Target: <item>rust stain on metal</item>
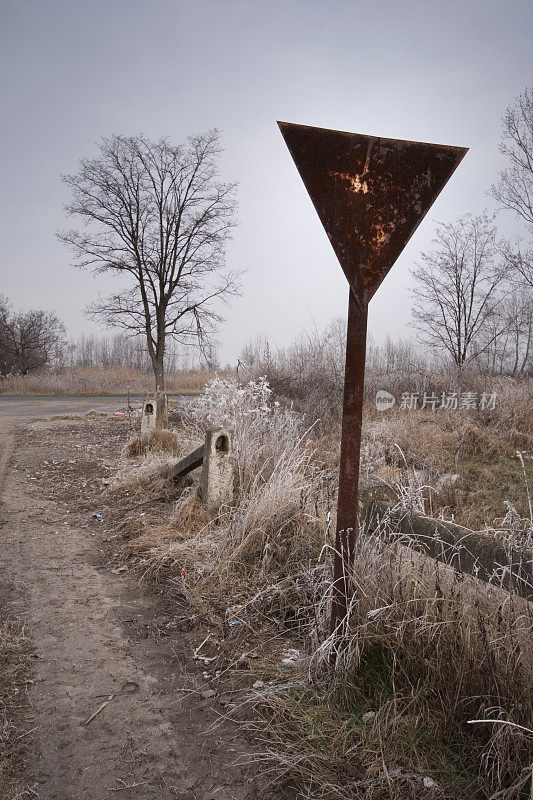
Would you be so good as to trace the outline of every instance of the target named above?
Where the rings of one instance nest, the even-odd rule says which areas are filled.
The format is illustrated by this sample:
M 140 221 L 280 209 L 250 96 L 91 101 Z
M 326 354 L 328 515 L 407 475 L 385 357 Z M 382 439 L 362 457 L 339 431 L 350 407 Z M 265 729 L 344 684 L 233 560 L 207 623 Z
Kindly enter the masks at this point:
M 279 122 L 281 132 L 350 285 L 349 300 L 336 541 L 331 621 L 331 630 L 339 632 L 347 613 L 350 574 L 357 531 L 357 511 L 368 303 L 437 197 L 466 153 L 467 148 L 384 138 Z
M 466 148 L 377 137 L 279 122 L 281 132 L 351 287 L 360 303 L 367 304 L 400 254 L 438 195 L 466 153 Z

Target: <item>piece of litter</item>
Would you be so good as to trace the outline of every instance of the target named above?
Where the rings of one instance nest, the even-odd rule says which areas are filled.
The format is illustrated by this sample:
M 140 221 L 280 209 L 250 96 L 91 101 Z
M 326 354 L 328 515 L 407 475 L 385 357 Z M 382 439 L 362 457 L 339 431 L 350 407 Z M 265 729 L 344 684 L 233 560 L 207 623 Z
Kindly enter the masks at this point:
M 229 622 L 229 625 L 241 625 L 243 624 L 242 621 L 235 619 L 234 619 Z
M 99 522 L 102 522 L 103 520 L 103 516 L 98 513 L 93 513 L 91 518 L 94 519 L 95 519 Z
M 107 791 L 115 792 L 132 789 L 141 786 L 148 785 L 147 782 L 128 784 L 124 783 L 126 782 L 121 779 L 117 778 L 117 782 L 121 783 L 123 786 L 115 788 L 111 787 L 106 787 Z
M 433 788 L 437 786 L 436 782 L 432 779 L 430 777 L 426 776 L 425 778 L 424 776 L 423 783 L 424 787 L 429 789 Z
M 122 685 L 121 690 L 117 691 L 104 692 L 97 695 L 94 697 L 117 697 L 129 695 L 137 693 L 140 689 L 139 684 L 135 681 L 127 681 Z

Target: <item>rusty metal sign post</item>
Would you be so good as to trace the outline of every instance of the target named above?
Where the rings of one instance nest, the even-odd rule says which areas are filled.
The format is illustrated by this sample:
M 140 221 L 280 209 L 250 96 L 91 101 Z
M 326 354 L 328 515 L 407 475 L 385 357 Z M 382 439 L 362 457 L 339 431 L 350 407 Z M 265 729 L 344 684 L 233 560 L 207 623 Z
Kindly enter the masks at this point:
M 338 503 L 331 617 L 331 632 L 341 632 L 348 608 L 349 580 L 353 564 L 357 525 L 358 492 L 368 304 L 418 226 L 466 153 L 467 148 L 383 138 L 287 123 L 278 122 L 283 137 L 328 236 L 349 284 L 349 298 Z

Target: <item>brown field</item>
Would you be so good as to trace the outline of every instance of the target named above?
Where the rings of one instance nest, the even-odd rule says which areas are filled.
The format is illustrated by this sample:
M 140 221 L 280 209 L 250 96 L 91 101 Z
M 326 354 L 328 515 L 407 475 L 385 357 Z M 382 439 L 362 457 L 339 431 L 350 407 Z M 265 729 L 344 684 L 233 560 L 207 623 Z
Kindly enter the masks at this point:
M 13 396 L 108 396 L 113 395 L 125 397 L 129 389 L 132 395 L 148 395 L 154 392 L 154 375 L 120 367 L 73 367 L 57 371 L 0 377 L 0 395 Z M 197 394 L 202 392 L 206 384 L 214 375 L 210 371 L 192 370 L 167 374 L 167 393 L 172 394 Z

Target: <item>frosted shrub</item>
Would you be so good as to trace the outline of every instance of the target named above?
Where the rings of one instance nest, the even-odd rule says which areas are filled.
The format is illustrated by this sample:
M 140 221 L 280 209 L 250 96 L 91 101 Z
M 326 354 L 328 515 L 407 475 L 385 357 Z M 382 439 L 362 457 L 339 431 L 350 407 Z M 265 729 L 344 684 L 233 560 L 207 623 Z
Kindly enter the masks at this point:
M 216 378 L 207 385 L 204 393 L 184 416 L 184 424 L 195 427 L 202 434 L 206 429 L 223 426 L 232 429 L 234 434 L 234 446 L 240 492 L 246 492 L 257 479 L 268 480 L 281 452 L 296 446 L 304 431 L 302 415 L 289 408 L 285 408 L 272 399 L 272 392 L 265 377 L 242 386 L 235 381 Z

